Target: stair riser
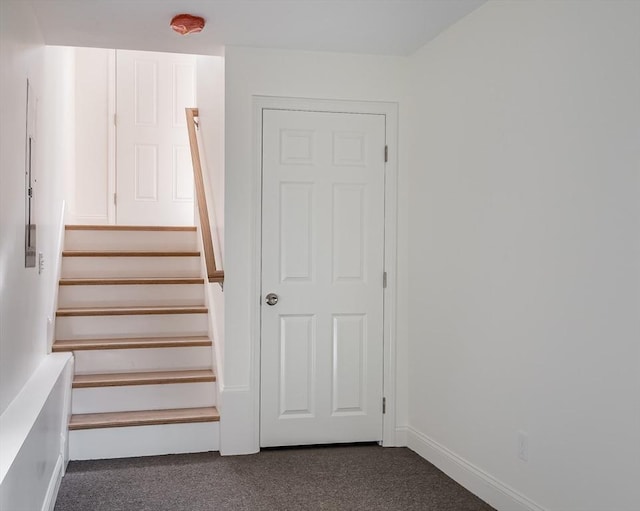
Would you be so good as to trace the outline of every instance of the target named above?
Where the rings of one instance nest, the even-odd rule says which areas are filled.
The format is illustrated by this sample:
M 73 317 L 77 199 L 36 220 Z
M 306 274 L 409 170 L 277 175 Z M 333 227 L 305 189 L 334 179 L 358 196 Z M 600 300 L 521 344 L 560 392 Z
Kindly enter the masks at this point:
M 59 287 L 58 303 L 60 308 L 89 307 L 117 307 L 140 306 L 161 306 L 200 305 L 204 304 L 204 286 L 189 284 L 183 285 L 175 285 L 155 284 L 153 285 L 64 285 Z
M 211 381 L 206 383 L 192 383 L 114 387 L 80 388 L 73 389 L 72 398 L 72 414 L 78 414 L 127 411 L 184 408 L 216 406 L 216 383 Z
M 62 278 L 80 278 L 157 277 L 200 277 L 200 261 L 199 257 L 170 257 L 63 257 L 62 266 Z
M 183 250 L 197 250 L 197 233 L 193 231 L 112 231 L 100 230 L 96 231 L 86 230 L 67 230 L 65 236 L 65 250 L 162 250 L 166 251 Z
M 144 337 L 151 337 L 155 336 L 166 337 L 208 335 L 207 314 L 171 314 L 169 315 L 141 315 L 119 316 L 88 316 L 60 317 L 56 318 L 56 339 L 62 340 L 113 338 Z
M 104 459 L 198 452 L 215 451 L 219 450 L 219 422 L 175 424 L 69 431 L 69 456 L 71 460 Z
M 144 349 L 112 350 L 80 351 L 74 352 L 76 374 L 92 374 L 126 372 L 160 371 L 200 369 L 208 369 L 212 368 L 213 358 L 211 347 L 193 347 L 191 348 L 166 348 Z M 161 408 L 172 408 L 168 406 Z M 179 408 L 188 406 L 179 406 Z
M 93 351 L 117 349 L 160 348 L 186 348 L 203 346 L 211 348 L 212 344 L 207 337 L 197 337 L 191 338 L 187 337 L 185 338 L 166 338 L 162 339 L 152 338 L 150 342 L 142 342 L 146 339 L 134 338 L 126 338 L 124 343 L 119 343 L 112 339 L 95 341 L 84 339 L 78 341 L 62 342 L 56 341 L 53 346 L 53 352 L 76 351 Z

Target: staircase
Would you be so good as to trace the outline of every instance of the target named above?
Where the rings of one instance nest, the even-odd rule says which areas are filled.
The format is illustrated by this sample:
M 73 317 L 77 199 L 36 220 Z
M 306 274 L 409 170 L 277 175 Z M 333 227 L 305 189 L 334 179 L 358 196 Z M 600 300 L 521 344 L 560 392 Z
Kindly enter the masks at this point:
M 204 283 L 195 227 L 67 226 L 59 287 L 54 352 L 73 351 L 75 362 L 72 397 L 72 414 L 69 424 L 69 457 L 73 460 L 123 457 L 219 450 L 219 416 L 216 406 L 216 380 L 207 309 L 204 296 Z

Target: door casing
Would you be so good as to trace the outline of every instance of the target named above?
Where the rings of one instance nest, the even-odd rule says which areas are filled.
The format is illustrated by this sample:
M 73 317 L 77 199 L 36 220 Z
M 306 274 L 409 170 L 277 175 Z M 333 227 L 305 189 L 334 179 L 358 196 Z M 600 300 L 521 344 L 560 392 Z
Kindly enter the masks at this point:
M 397 275 L 397 186 L 398 104 L 389 102 L 368 102 L 262 96 L 253 96 L 253 187 L 251 212 L 254 219 L 253 234 L 254 240 L 251 269 L 252 300 L 250 305 L 251 359 L 251 393 L 253 401 L 253 425 L 254 445 L 260 446 L 260 393 L 261 305 L 262 291 L 261 287 L 262 221 L 262 115 L 264 109 L 309 111 L 316 112 L 383 114 L 386 120 L 386 144 L 388 148 L 388 156 L 385 168 L 384 256 L 387 286 L 384 291 L 383 346 L 383 395 L 386 401 L 386 410 L 383 416 L 383 446 L 394 446 L 399 445 L 396 439 L 396 359 Z
M 117 203 L 116 198 L 118 174 L 117 170 L 118 155 L 117 124 L 118 105 L 117 96 L 118 83 L 117 62 L 117 52 L 126 50 L 108 49 L 108 56 L 107 93 L 107 120 L 108 124 L 107 137 L 107 224 L 114 225 L 117 223 Z M 193 200 L 194 215 L 195 213 L 195 194 Z M 149 53 L 167 53 L 165 52 L 146 52 Z

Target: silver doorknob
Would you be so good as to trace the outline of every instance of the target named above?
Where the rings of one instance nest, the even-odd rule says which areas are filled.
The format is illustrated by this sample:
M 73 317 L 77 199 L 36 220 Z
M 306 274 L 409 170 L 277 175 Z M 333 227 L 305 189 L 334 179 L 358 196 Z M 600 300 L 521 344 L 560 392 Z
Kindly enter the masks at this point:
M 268 305 L 273 306 L 277 304 L 279 299 L 279 297 L 274 293 L 270 293 L 266 295 L 265 300 Z

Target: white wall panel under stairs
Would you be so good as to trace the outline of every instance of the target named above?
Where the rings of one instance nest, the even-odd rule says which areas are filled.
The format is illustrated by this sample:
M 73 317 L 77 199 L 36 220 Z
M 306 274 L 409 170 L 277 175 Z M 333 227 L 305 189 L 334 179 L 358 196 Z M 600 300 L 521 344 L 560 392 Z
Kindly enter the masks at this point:
M 92 459 L 209 451 L 219 449 L 219 430 L 213 348 L 209 336 L 208 310 L 204 305 L 204 287 L 195 229 L 178 227 L 67 226 L 56 317 L 56 340 L 52 351 L 73 351 L 75 362 L 69 442 L 70 459 Z

